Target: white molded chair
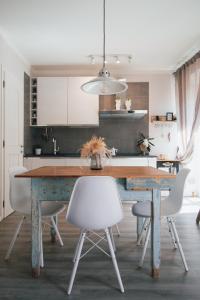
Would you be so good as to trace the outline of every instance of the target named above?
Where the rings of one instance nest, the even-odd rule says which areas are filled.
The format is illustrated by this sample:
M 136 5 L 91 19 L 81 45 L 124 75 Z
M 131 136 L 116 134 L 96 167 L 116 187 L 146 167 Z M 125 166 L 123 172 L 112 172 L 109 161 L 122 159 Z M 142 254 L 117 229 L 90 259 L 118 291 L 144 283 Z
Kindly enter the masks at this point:
M 111 227 L 121 221 L 123 217 L 123 214 L 121 202 L 119 195 L 117 186 L 114 178 L 107 176 L 86 176 L 78 179 L 74 187 L 71 197 L 66 217 L 68 222 L 80 228 L 81 232 L 77 247 L 75 251 L 73 271 L 72 272 L 68 289 L 68 294 L 70 294 L 72 289 L 79 261 L 87 253 L 96 246 L 99 249 L 109 256 L 111 256 L 117 277 L 121 292 L 124 292 L 124 288 L 122 282 L 115 255 L 113 247 L 113 244 L 111 232 Z M 110 255 L 99 246 L 100 241 L 106 239 L 93 231 L 104 230 L 110 251 Z M 81 255 L 83 244 L 85 239 L 92 243 L 92 247 L 83 254 Z M 101 238 L 96 244 L 90 237 L 90 233 L 92 232 L 97 236 Z
M 22 224 L 26 217 L 31 215 L 31 179 L 27 178 L 15 178 L 15 175 L 26 172 L 28 170 L 23 167 L 14 167 L 9 170 L 10 182 L 10 203 L 13 210 L 18 212 L 23 215 L 16 229 L 5 257 L 5 261 L 9 259 L 10 255 L 20 231 Z M 42 218 L 50 218 L 52 226 L 44 222 L 46 224 L 53 227 L 55 231 L 61 246 L 63 246 L 63 242 L 62 240 L 55 221 L 54 218 L 55 217 L 64 210 L 66 206 L 62 203 L 50 201 L 42 201 L 41 204 L 41 214 Z M 43 256 L 43 247 L 42 238 L 41 239 L 41 267 L 45 266 L 44 265 Z M 40 236 L 42 237 L 42 231 Z
M 178 248 L 186 271 L 188 271 L 188 267 L 179 238 L 174 221 L 173 216 L 179 212 L 182 206 L 183 199 L 183 195 L 185 182 L 190 170 L 184 167 L 177 175 L 175 181 L 175 185 L 174 189 L 170 192 L 168 197 L 161 201 L 161 217 L 166 217 L 168 225 L 174 248 Z M 147 230 L 143 251 L 142 256 L 139 263 L 139 266 L 142 267 L 144 260 L 148 243 L 150 237 L 151 217 L 151 201 L 145 201 L 133 205 L 132 210 L 133 215 L 146 218 L 143 228 L 138 241 L 140 243 L 144 229 Z

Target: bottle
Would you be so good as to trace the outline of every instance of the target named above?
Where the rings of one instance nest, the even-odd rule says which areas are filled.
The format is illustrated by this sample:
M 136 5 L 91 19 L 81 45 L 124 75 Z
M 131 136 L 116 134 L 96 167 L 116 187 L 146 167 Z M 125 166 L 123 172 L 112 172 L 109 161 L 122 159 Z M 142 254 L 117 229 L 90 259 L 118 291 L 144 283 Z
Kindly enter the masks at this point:
M 116 110 L 120 110 L 121 108 L 121 99 L 116 99 L 115 102 L 115 106 Z
M 127 109 L 128 111 L 131 110 L 132 100 L 129 98 L 125 100 L 126 111 Z

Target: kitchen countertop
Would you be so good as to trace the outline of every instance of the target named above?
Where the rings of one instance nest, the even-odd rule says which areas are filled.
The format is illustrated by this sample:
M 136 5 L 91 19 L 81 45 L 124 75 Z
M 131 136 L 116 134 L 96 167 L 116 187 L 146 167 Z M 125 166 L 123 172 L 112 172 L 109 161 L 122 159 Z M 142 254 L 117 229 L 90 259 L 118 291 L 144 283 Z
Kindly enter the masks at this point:
M 35 158 L 35 157 L 44 158 L 66 158 L 80 158 L 80 153 L 59 153 L 55 155 L 51 154 L 43 154 L 39 155 L 31 154 L 25 154 L 24 157 L 26 158 L 30 157 Z M 149 155 L 145 155 L 145 156 L 138 153 L 120 153 L 115 156 L 112 156 L 112 158 L 132 157 L 143 158 L 153 158 L 158 156 Z

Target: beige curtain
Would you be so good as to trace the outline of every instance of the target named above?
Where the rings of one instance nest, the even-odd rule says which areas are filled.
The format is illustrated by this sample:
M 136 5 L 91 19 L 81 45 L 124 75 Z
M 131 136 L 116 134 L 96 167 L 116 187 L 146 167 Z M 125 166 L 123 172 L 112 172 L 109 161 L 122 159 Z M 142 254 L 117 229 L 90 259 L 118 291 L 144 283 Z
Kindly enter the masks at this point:
M 194 150 L 195 137 L 198 130 L 200 126 L 200 51 L 194 57 L 175 72 L 176 98 L 177 110 L 178 130 L 179 142 L 178 146 L 179 150 L 177 154 L 177 158 L 181 160 L 182 162 L 187 163 L 192 157 Z

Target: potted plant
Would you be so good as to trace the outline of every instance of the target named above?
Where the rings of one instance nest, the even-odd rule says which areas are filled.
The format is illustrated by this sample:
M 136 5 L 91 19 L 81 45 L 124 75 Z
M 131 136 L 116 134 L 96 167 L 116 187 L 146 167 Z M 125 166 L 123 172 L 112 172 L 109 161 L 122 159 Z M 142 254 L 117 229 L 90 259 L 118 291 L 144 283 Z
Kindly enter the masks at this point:
M 151 147 L 154 146 L 156 146 L 150 141 L 154 139 L 155 138 L 144 137 L 146 136 L 142 133 L 140 133 L 139 139 L 137 141 L 137 145 L 140 149 L 143 155 L 145 155 L 148 151 L 148 154 L 151 150 Z
M 93 136 L 90 141 L 89 141 L 84 144 L 83 145 L 81 149 L 81 157 L 90 158 L 91 160 L 91 169 L 98 170 L 98 169 L 102 169 L 102 158 L 108 157 L 107 158 L 111 157 L 111 150 L 107 148 L 107 146 L 105 142 L 104 143 L 104 138 L 100 137 Z

